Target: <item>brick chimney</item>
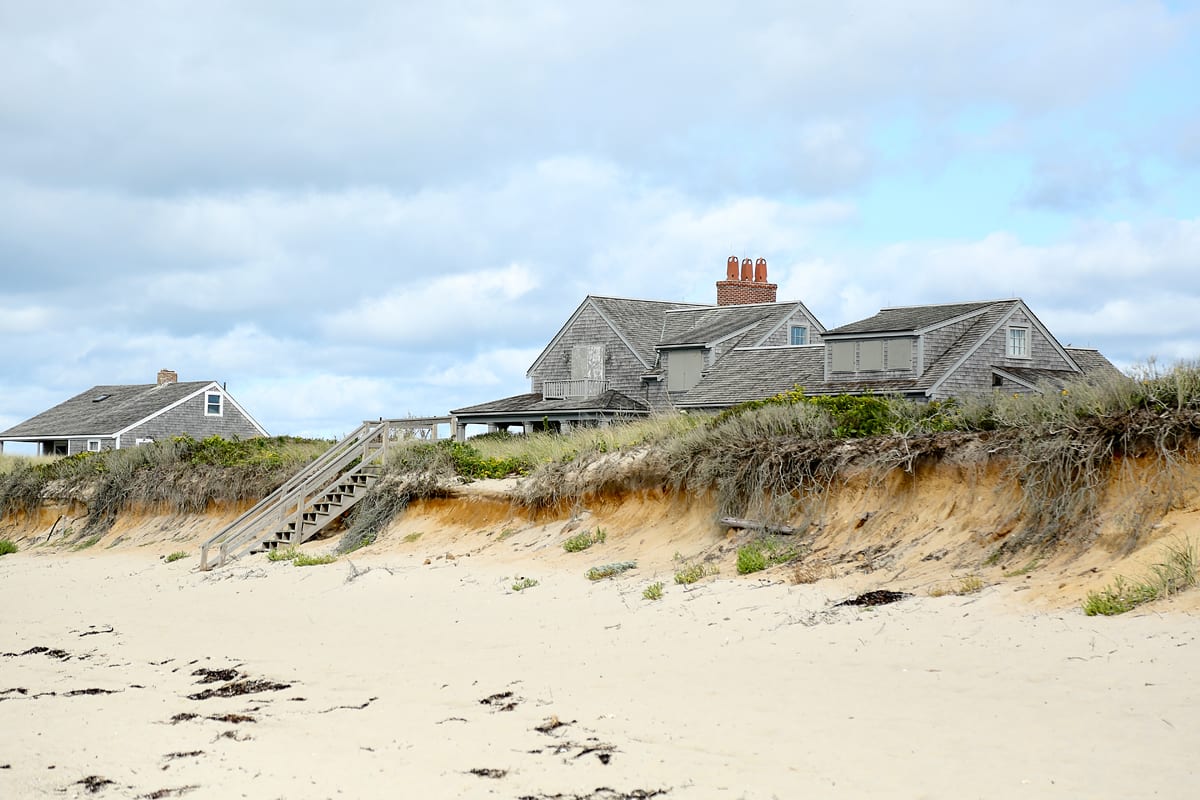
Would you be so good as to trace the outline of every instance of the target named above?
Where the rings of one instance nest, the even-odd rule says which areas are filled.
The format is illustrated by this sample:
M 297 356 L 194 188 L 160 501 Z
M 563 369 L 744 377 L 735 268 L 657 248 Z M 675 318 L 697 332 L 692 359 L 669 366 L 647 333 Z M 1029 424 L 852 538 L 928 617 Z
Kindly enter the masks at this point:
M 769 283 L 767 275 L 767 263 L 765 258 L 758 258 L 756 262 L 747 257 L 739 263 L 737 256 L 730 256 L 727 262 L 726 280 L 716 282 L 718 306 L 745 304 L 775 303 L 777 295 L 777 284 Z
M 159 386 L 171 383 L 177 383 L 178 379 L 177 371 L 163 369 L 158 372 L 157 379 L 157 383 Z

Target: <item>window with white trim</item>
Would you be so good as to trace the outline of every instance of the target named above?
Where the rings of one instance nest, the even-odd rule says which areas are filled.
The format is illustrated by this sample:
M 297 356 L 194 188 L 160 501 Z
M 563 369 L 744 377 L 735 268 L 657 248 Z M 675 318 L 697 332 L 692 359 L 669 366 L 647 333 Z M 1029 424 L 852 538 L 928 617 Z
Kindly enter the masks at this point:
M 803 326 L 792 326 L 790 330 L 790 341 L 791 345 L 796 346 L 807 345 L 807 327 Z
M 210 392 L 205 394 L 205 416 L 221 416 L 223 412 L 223 397 L 220 393 L 214 392 Z
M 1029 343 L 1029 327 L 1011 326 L 1007 329 L 1006 342 L 1006 355 L 1010 358 L 1019 358 L 1026 359 L 1031 358 Z
M 99 439 L 88 439 L 87 442 L 87 448 L 88 452 L 100 452 L 101 448 L 101 443 Z

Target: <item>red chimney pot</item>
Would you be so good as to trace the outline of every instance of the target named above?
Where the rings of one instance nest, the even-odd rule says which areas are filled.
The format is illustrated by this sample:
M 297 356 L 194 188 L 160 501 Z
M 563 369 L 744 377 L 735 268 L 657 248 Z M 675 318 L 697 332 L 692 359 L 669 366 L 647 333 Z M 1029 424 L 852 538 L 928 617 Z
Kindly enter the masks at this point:
M 727 262 L 727 273 L 726 280 L 730 281 L 734 281 L 738 279 L 739 269 L 739 261 L 737 256 L 730 256 Z
M 761 257 L 756 260 L 754 280 L 759 283 L 767 283 L 767 263 L 766 259 Z
M 748 257 L 742 260 L 740 279 L 743 281 L 753 281 L 753 261 Z

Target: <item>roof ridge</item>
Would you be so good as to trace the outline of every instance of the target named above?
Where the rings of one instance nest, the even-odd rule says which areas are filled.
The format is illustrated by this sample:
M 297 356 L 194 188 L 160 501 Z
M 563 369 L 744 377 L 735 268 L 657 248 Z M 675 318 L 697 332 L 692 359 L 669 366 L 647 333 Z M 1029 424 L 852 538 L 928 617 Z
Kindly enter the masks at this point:
M 907 310 L 919 308 L 933 308 L 954 306 L 975 305 L 993 305 L 1001 303 L 1017 302 L 1022 300 L 1018 297 L 987 300 L 961 301 L 938 303 L 919 304 L 896 306 L 881 307 L 880 312 L 887 311 Z

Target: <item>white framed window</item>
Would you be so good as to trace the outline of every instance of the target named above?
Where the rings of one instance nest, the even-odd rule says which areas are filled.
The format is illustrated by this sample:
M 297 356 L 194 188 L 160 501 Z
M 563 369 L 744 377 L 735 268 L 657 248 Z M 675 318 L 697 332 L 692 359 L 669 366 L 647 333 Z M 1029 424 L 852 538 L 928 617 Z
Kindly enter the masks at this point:
M 1011 326 L 1007 329 L 1006 342 L 1006 355 L 1010 358 L 1017 358 L 1026 359 L 1031 358 L 1029 340 L 1030 335 L 1028 327 L 1018 326 Z
M 807 327 L 803 326 L 792 326 L 790 330 L 790 341 L 791 345 L 796 346 L 807 345 Z
M 223 396 L 217 392 L 210 392 L 205 394 L 205 416 L 222 416 L 223 412 Z
M 88 452 L 100 452 L 101 448 L 101 443 L 99 439 L 88 439 L 87 442 L 87 448 Z

